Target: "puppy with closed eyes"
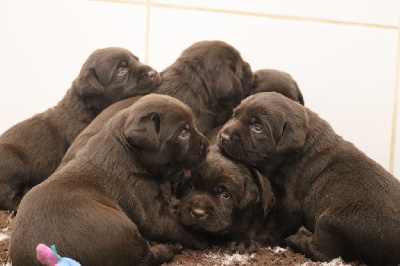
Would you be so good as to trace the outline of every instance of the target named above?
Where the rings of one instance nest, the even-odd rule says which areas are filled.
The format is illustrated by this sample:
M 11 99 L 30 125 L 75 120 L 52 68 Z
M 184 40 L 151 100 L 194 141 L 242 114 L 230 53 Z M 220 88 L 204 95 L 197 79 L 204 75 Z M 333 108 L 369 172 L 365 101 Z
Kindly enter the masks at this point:
M 175 192 L 180 202 L 175 206 L 177 215 L 182 224 L 194 230 L 208 234 L 213 238 L 218 238 L 215 236 L 227 236 L 228 241 L 230 241 L 229 248 L 234 251 L 252 253 L 260 250 L 260 244 L 257 239 L 259 235 L 263 232 L 263 227 L 270 210 L 273 204 L 273 196 L 270 185 L 268 180 L 260 175 L 257 170 L 249 168 L 222 155 L 217 146 L 213 145 L 205 161 L 200 166 L 193 170 L 190 178 L 179 185 Z
M 276 93 L 265 92 L 248 97 L 235 109 L 233 117 L 222 129 L 218 138 L 218 144 L 224 154 L 256 168 L 270 179 L 274 192 L 276 203 L 267 226 L 272 244 L 281 245 L 286 242 L 289 247 L 300 252 L 315 261 L 328 261 L 340 256 L 346 260 L 385 265 L 400 263 L 400 182 L 381 166 L 369 158 L 352 144 L 336 134 L 329 124 L 309 109 Z
M 225 123 L 229 118 L 234 107 L 244 98 L 249 94 L 253 81 L 253 75 L 249 64 L 243 60 L 239 52 L 233 46 L 221 41 L 203 41 L 195 43 L 186 49 L 185 49 L 176 61 L 171 65 L 161 72 L 162 82 L 156 93 L 165 94 L 177 98 L 188 105 L 192 110 L 196 119 L 196 126 L 201 133 L 205 134 L 209 130 Z
M 250 92 L 250 96 L 251 95 L 261 92 L 276 92 L 282 94 L 288 98 L 300 103 L 302 105 L 304 105 L 304 101 L 303 96 L 296 82 L 291 75 L 285 72 L 277 70 L 271 69 L 262 69 L 254 72 L 254 81 L 253 86 Z
M 208 151 L 208 140 L 196 130 L 193 115 L 188 107 L 176 99 L 166 96 L 152 94 L 143 97 L 132 105 L 113 116 L 97 134 L 90 138 L 87 144 L 78 152 L 74 158 L 45 181 L 31 189 L 23 199 L 13 226 L 10 251 L 10 257 L 13 265 L 39 265 L 36 259 L 35 248 L 39 243 L 50 245 L 55 244 L 59 253 L 74 259 L 84 265 L 158 265 L 173 258 L 175 246 L 159 244 L 152 246 L 145 240 L 179 243 L 186 247 L 197 248 L 204 248 L 207 244 L 177 222 L 176 217 L 169 212 L 169 208 L 161 187 L 165 182 L 178 181 L 182 178 L 184 172 L 192 169 L 204 160 Z
M 152 68 L 139 62 L 138 58 L 126 49 L 120 48 L 105 48 L 97 50 L 91 54 L 84 64 L 78 76 L 62 100 L 55 106 L 45 111 L 15 125 L 0 136 L 0 209 L 16 210 L 23 195 L 32 187 L 40 183 L 54 172 L 68 148 L 76 137 L 103 109 L 120 100 L 137 95 L 146 94 L 156 89 L 160 82 L 160 75 Z

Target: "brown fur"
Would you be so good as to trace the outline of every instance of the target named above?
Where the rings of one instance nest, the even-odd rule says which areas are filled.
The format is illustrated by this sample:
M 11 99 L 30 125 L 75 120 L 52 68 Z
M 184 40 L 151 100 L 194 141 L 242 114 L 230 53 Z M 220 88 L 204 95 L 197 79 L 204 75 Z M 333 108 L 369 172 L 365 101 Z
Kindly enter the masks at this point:
M 278 94 L 265 92 L 246 98 L 235 110 L 233 119 L 224 126 L 220 133 L 218 144 L 225 154 L 255 167 L 271 180 L 276 200 L 267 228 L 270 234 L 270 240 L 273 244 L 282 245 L 286 241 L 289 247 L 301 252 L 315 261 L 328 261 L 339 256 L 347 260 L 359 260 L 369 264 L 400 264 L 400 182 L 392 175 L 349 142 L 344 140 L 333 131 L 329 124 L 312 111 Z
M 220 41 L 204 41 L 196 43 L 184 50 L 178 59 L 161 73 L 162 79 L 162 83 L 156 93 L 169 95 L 178 99 L 187 104 L 192 110 L 195 116 L 197 129 L 204 134 L 209 130 L 225 123 L 229 118 L 234 107 L 244 98 L 249 94 L 253 81 L 253 76 L 249 64 L 244 61 L 238 51 L 227 43 Z
M 93 52 L 84 64 L 79 75 L 75 80 L 63 99 L 55 106 L 20 123 L 7 130 L 0 138 L 0 209 L 16 210 L 23 195 L 32 187 L 40 183 L 54 172 L 73 140 L 101 111 L 113 103 L 125 98 L 154 91 L 161 80 L 158 73 L 150 67 L 139 62 L 133 54 L 123 48 L 105 48 Z
M 48 245 L 55 244 L 59 253 L 77 260 L 83 265 L 156 265 L 172 259 L 175 250 L 174 246 L 162 245 L 150 246 L 146 240 L 176 242 L 190 248 L 204 248 L 206 243 L 191 233 L 177 222 L 176 217 L 169 212 L 168 205 L 162 190 L 163 183 L 182 179 L 184 169 L 191 169 L 203 161 L 206 157 L 208 146 L 207 139 L 195 129 L 193 115 L 188 107 L 176 99 L 166 96 L 153 94 L 143 97 L 131 106 L 113 116 L 99 132 L 91 138 L 85 146 L 77 152 L 76 156 L 48 179 L 28 192 L 22 201 L 14 224 L 11 240 L 10 257 L 14 265 L 38 265 L 35 254 L 35 247 L 40 243 Z
M 211 150 L 205 161 L 198 167 L 192 171 L 192 177 L 188 180 L 182 183 L 176 193 L 180 200 L 177 209 L 177 214 L 181 223 L 197 231 L 208 233 L 212 236 L 229 236 L 228 240 L 230 243 L 229 248 L 234 251 L 252 253 L 258 251 L 260 246 L 257 241 L 257 237 L 262 231 L 263 224 L 273 203 L 273 197 L 270 185 L 267 179 L 262 177 L 256 170 L 248 168 L 241 164 L 233 161 L 221 154 L 217 146 L 214 145 Z
M 303 96 L 298 86 L 296 81 L 292 78 L 290 74 L 278 70 L 270 69 L 257 70 L 259 71 L 254 72 L 254 81 L 253 86 L 250 92 L 250 95 L 255 94 L 261 92 L 276 92 L 282 94 L 288 98 L 300 103 L 300 104 L 304 105 L 304 101 Z
M 60 164 L 56 170 L 57 171 L 67 164 L 70 161 L 75 158 L 76 154 L 85 146 L 91 137 L 95 135 L 104 128 L 105 124 L 115 115 L 119 112 L 129 107 L 143 96 L 136 96 L 119 101 L 110 106 L 102 112 L 81 132 L 72 143 L 71 145 L 65 154 Z

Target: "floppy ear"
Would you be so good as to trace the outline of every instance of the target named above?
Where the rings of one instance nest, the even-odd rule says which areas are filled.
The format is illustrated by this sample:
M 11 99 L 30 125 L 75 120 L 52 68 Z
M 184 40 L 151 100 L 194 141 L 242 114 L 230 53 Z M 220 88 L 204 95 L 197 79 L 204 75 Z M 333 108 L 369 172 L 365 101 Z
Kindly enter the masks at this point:
M 243 98 L 247 97 L 250 93 L 252 89 L 253 85 L 256 81 L 256 77 L 253 73 L 250 66 L 247 62 L 243 62 L 243 72 L 242 85 L 244 93 L 244 97 Z
M 159 145 L 160 120 L 160 116 L 156 113 L 150 113 L 145 116 L 139 117 L 135 117 L 132 119 L 127 119 L 127 122 L 125 123 L 124 132 L 126 138 L 129 143 L 134 146 L 144 150 L 155 150 Z
M 255 169 L 250 169 L 251 172 L 255 183 L 256 183 L 259 191 L 260 197 L 260 199 L 264 213 L 264 217 L 267 216 L 270 210 L 273 206 L 275 201 L 275 198 L 272 191 L 271 185 L 269 181 L 266 177 L 262 175 Z
M 303 147 L 305 142 L 306 136 L 304 129 L 300 127 L 294 127 L 294 123 L 290 121 L 286 121 L 283 125 L 280 138 L 277 142 L 277 152 L 282 154 L 287 152 L 296 151 L 302 147 Z
M 243 192 L 241 197 L 239 201 L 238 207 L 242 210 L 249 206 L 255 205 L 259 199 L 259 192 L 256 185 L 251 178 L 250 178 L 246 176 L 244 181 Z
M 78 78 L 76 83 L 75 85 L 77 88 L 78 92 L 82 97 L 87 98 L 95 97 L 104 94 L 104 88 L 100 83 L 95 71 L 94 68 L 90 67 L 87 71 L 83 71 Z
M 204 78 L 204 82 L 208 89 L 210 91 L 214 92 L 217 99 L 224 101 L 224 104 L 227 100 L 229 102 L 237 100 L 242 97 L 242 88 L 240 80 L 234 74 L 230 69 L 226 68 L 221 71 L 212 71 L 210 70 L 205 73 Z

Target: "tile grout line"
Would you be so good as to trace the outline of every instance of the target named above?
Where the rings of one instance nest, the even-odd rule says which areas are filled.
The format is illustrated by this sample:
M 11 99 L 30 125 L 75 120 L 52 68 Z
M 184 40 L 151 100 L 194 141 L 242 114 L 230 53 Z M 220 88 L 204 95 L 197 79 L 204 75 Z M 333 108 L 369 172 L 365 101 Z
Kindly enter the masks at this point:
M 390 154 L 389 169 L 390 173 L 394 174 L 394 164 L 396 144 L 396 140 L 398 112 L 398 105 L 400 81 L 400 28 L 398 31 L 397 50 L 397 54 L 395 78 L 395 86 L 394 97 L 393 106 L 392 125 L 391 146 L 390 150 Z M 399 24 L 400 26 L 400 22 L 399 20 Z
M 312 23 L 329 24 L 345 26 L 359 27 L 380 29 L 387 30 L 399 30 L 399 26 L 389 26 L 373 24 L 350 22 L 340 21 L 309 18 L 280 15 L 266 14 L 250 12 L 224 10 L 208 8 L 194 7 L 181 6 L 177 5 L 164 4 L 150 3 L 150 8 L 151 7 L 164 8 L 180 10 L 196 11 L 205 12 L 226 14 L 265 18 L 275 19 L 279 20 L 298 21 Z M 88 0 L 91 1 L 95 1 L 116 3 L 120 3 L 136 5 L 147 6 L 149 5 L 149 3 L 135 1 L 123 0 Z
M 282 20 L 297 21 L 313 23 L 332 24 L 346 26 L 354 26 L 372 28 L 376 28 L 390 30 L 396 30 L 400 28 L 396 26 L 388 26 L 372 24 L 363 23 L 349 22 L 329 20 L 310 18 L 297 17 L 291 16 L 282 15 L 266 14 L 250 12 L 224 10 L 208 8 L 192 7 L 174 5 L 162 4 L 152 4 L 153 7 L 174 9 L 194 11 L 208 12 L 213 13 L 218 13 L 234 15 L 239 15 L 253 17 L 257 17 L 275 19 Z
M 145 64 L 148 64 L 149 58 L 149 43 L 150 27 L 150 23 L 151 5 L 151 0 L 147 0 L 147 8 L 146 25 L 146 35 L 145 52 Z

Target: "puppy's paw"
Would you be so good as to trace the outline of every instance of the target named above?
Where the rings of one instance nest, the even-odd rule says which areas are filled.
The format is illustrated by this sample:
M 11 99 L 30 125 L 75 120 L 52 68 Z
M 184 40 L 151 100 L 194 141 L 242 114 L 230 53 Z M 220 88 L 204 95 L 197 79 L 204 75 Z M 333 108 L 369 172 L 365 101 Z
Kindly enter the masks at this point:
M 306 241 L 313 236 L 313 233 L 309 231 L 309 230 L 302 226 L 303 227 L 300 227 L 296 234 L 290 236 L 286 238 L 286 241 L 287 245 L 293 249 L 298 250 L 302 250 L 305 245 Z
M 304 235 L 305 236 L 309 237 L 313 236 L 313 233 L 311 232 L 303 226 L 301 226 L 296 234 Z
M 247 240 L 243 241 L 234 241 L 230 243 L 228 248 L 232 251 L 242 253 L 246 253 L 251 254 L 256 252 L 260 250 L 261 247 L 259 243 L 255 241 L 251 240 Z
M 154 245 L 150 247 L 152 255 L 151 263 L 152 262 L 154 262 L 154 264 L 162 264 L 165 262 L 170 261 L 172 260 L 179 249 L 179 247 L 175 244 L 154 244 Z M 182 248 L 181 244 L 179 246 Z
M 182 252 L 183 250 L 183 245 L 179 243 L 175 243 L 174 246 L 176 255 L 177 254 L 178 254 Z

